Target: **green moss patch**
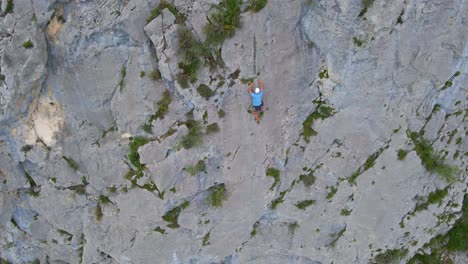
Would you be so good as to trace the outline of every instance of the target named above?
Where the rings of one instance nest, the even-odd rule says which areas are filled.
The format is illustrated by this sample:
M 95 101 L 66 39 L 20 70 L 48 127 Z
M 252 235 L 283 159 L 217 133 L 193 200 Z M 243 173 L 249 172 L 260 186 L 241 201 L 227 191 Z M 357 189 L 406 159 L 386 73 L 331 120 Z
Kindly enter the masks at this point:
M 216 133 L 220 131 L 220 129 L 217 123 L 213 123 L 209 125 L 206 128 L 206 133 L 209 134 Z
M 403 259 L 408 253 L 408 249 L 395 249 L 391 250 L 387 249 L 386 251 L 375 256 L 374 260 L 376 264 L 398 263 L 400 263 Z
M 70 168 L 71 168 L 75 171 L 77 171 L 79 167 L 77 163 L 71 158 L 64 156 L 61 157 L 66 161 Z
M 421 160 L 422 164 L 428 172 L 436 173 L 443 177 L 447 182 L 453 182 L 458 171 L 458 167 L 449 165 L 445 163 L 442 157 L 435 152 L 431 144 L 428 140 L 423 138 L 416 132 L 410 132 L 409 136 L 412 140 L 414 145 L 415 145 L 414 149 Z
M 250 10 L 256 13 L 258 12 L 264 8 L 268 2 L 268 0 L 249 0 L 249 3 L 248 10 Z
M 218 45 L 224 42 L 224 40 L 233 37 L 236 31 L 241 25 L 240 19 L 241 17 L 241 8 L 242 0 L 221 0 L 218 6 L 216 6 L 216 11 L 210 15 L 208 19 L 209 23 L 204 27 L 204 31 L 206 35 L 206 41 L 208 45 Z
M 326 199 L 332 199 L 335 194 L 336 194 L 338 189 L 336 187 L 332 186 L 331 185 L 329 193 L 327 194 Z
M 205 84 L 200 84 L 197 88 L 197 93 L 198 91 L 199 95 L 206 99 L 210 98 L 213 94 L 213 90 L 212 90 Z
M 408 151 L 407 150 L 399 149 L 397 153 L 397 156 L 398 160 L 403 160 L 406 156 L 408 153 Z
M 30 49 L 34 47 L 34 45 L 32 41 L 30 40 L 29 40 L 25 42 L 21 45 L 26 49 Z
M 204 161 L 203 160 L 199 160 L 196 164 L 192 166 L 188 166 L 183 169 L 189 173 L 189 174 L 193 176 L 197 174 L 199 172 L 206 172 L 206 166 Z
M 270 190 L 274 190 L 272 189 L 279 183 L 280 177 L 280 171 L 278 169 L 272 168 L 267 168 L 266 172 L 266 176 L 268 177 L 272 177 L 274 180 L 273 184 L 270 186 Z
M 14 8 L 14 4 L 13 0 L 7 0 L 7 3 L 5 9 L 5 14 L 12 13 L 13 13 Z
M 149 23 L 160 15 L 161 15 L 162 11 L 166 8 L 176 17 L 176 24 L 180 24 L 185 22 L 186 18 L 183 14 L 179 12 L 173 4 L 167 1 L 163 0 L 162 0 L 158 6 L 151 11 L 151 13 L 145 22 Z
M 303 210 L 304 210 L 308 207 L 314 204 L 315 204 L 316 201 L 314 200 L 306 200 L 299 202 L 296 204 L 295 205 L 298 209 Z
M 189 131 L 185 136 L 181 139 L 180 144 L 183 148 L 188 149 L 201 145 L 203 141 L 202 139 L 201 126 L 199 122 L 195 120 L 188 120 L 185 124 L 187 127 Z
M 335 109 L 328 105 L 326 105 L 325 101 L 324 101 L 320 99 L 317 99 L 313 101 L 317 106 L 315 111 L 309 115 L 303 123 L 303 131 L 301 135 L 303 136 L 305 141 L 308 143 L 310 142 L 310 137 L 317 135 L 317 133 L 313 128 L 315 121 L 319 119 L 323 120 L 332 116 L 335 114 Z
M 224 183 L 210 187 L 208 190 L 209 194 L 208 198 L 210 202 L 211 206 L 216 207 L 221 207 L 223 203 L 223 202 L 227 200 L 227 195 L 226 191 L 227 191 Z
M 169 211 L 163 216 L 162 215 L 162 219 L 168 223 L 170 223 L 166 226 L 173 229 L 181 226 L 178 223 L 178 218 L 181 212 L 185 209 L 190 205 L 190 201 L 186 201 L 181 204 L 175 207 Z
M 166 89 L 163 93 L 161 97 L 161 99 L 156 102 L 156 106 L 157 110 L 155 114 L 151 115 L 150 118 L 143 127 L 144 131 L 152 134 L 152 124 L 154 120 L 160 119 L 164 119 L 165 115 L 169 112 L 169 106 L 172 101 L 172 98 L 169 90 Z

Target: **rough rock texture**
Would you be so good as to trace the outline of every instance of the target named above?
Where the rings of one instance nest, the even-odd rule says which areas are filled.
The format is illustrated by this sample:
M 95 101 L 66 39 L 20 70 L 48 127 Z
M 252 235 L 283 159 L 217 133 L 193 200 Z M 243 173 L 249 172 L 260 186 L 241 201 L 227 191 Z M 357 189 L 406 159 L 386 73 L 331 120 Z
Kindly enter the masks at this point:
M 405 263 L 436 235 L 445 234 L 459 217 L 467 187 L 468 51 L 468 2 L 464 0 L 375 0 L 360 17 L 364 5 L 358 0 L 271 0 L 257 13 L 247 10 L 247 4 L 242 5 L 241 26 L 232 38 L 227 38 L 218 50 L 225 67 L 200 67 L 196 81 L 184 90 L 176 80 L 183 51 L 179 44 L 179 28 L 183 23 L 200 42 L 206 38 L 204 27 L 219 0 L 169 1 L 186 19 L 182 20 L 167 8 L 147 24 L 147 18 L 160 1 L 128 0 L 65 1 L 51 0 L 15 0 L 12 12 L 6 13 L 8 1 L 1 1 L 0 32 L 0 111 L 0 259 L 13 263 L 128 263 L 382 263 L 375 256 L 394 249 L 408 252 L 394 263 Z M 265 112 L 260 123 L 256 123 L 250 113 L 250 100 L 244 79 L 253 78 L 254 36 L 256 40 L 257 67 L 265 86 Z M 458 168 L 449 180 L 427 168 L 415 148 L 423 137 L 429 141 L 435 154 L 447 164 Z M 192 131 L 190 120 L 199 120 L 202 143 L 192 148 L 183 148 L 181 143 Z M 167 89 L 172 98 L 163 117 L 155 118 Z M 198 84 L 208 84 L 215 92 L 208 100 L 197 94 Z M 215 190 L 225 190 L 226 199 L 218 206 L 213 202 Z M 438 189 L 445 193 L 441 199 L 430 203 L 427 198 Z M 467 263 L 466 253 L 452 257 L 456 263 Z M 211 123 L 217 123 L 220 131 L 216 133 L 205 132 Z M 397 152 L 401 149 L 408 151 L 406 158 L 398 159 Z M 278 178 L 270 177 L 272 167 L 279 171 Z M 146 140 L 132 152 L 132 148 L 142 137 Z M 34 44 L 30 49 L 22 45 L 29 40 Z M 418 132 L 418 139 L 411 137 L 411 132 Z

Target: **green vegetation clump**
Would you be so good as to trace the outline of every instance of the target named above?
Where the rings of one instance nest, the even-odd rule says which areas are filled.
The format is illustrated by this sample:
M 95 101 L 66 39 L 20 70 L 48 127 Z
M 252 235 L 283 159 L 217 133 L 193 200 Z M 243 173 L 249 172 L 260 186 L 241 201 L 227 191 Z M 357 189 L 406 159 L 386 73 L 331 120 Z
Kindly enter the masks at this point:
M 206 246 L 210 244 L 209 242 L 210 236 L 210 232 L 208 232 L 203 238 L 202 246 Z
M 77 171 L 79 167 L 77 163 L 71 158 L 64 156 L 61 157 L 67 162 L 67 163 L 70 167 L 71 168 L 75 171 Z
M 226 113 L 223 109 L 219 109 L 218 112 L 218 117 L 221 118 L 225 117 Z
M 256 13 L 263 9 L 266 5 L 268 1 L 269 0 L 249 0 L 249 4 L 248 9 Z
M 316 201 L 314 200 L 306 200 L 302 201 L 294 205 L 299 209 L 304 210 L 308 207 L 314 204 L 315 204 Z
M 342 209 L 340 214 L 344 216 L 349 216 L 351 214 L 352 210 L 349 210 L 345 208 L 343 209 Z
M 86 194 L 86 184 L 80 184 L 78 185 L 70 186 L 66 189 L 68 189 L 75 192 L 80 195 L 82 195 Z
M 274 190 L 272 189 L 279 183 L 280 177 L 280 171 L 278 169 L 272 168 L 267 168 L 266 172 L 266 176 L 271 177 L 274 179 L 274 183 L 271 185 L 270 190 Z
M 431 240 L 428 244 L 424 245 L 423 249 L 429 248 L 432 254 L 428 255 L 421 253 L 415 254 L 412 259 L 409 260 L 408 264 L 421 264 L 432 263 L 436 264 L 445 263 L 453 263 L 453 260 L 449 257 L 455 252 L 468 252 L 468 194 L 465 194 L 461 212 L 462 214 L 460 218 L 456 221 L 451 230 L 450 229 L 446 235 L 439 235 Z
M 336 187 L 332 186 L 329 188 L 331 189 L 329 193 L 327 194 L 326 199 L 330 199 L 333 198 L 333 197 L 337 192 L 338 189 Z
M 362 47 L 364 43 L 364 41 L 356 37 L 352 37 L 354 38 L 352 39 L 354 44 L 359 47 Z
M 121 70 L 121 78 L 119 82 L 120 91 L 122 91 L 123 87 L 124 81 L 125 78 L 127 73 L 126 72 L 126 68 L 124 65 Z
M 290 190 L 288 189 L 286 190 L 282 192 L 281 191 L 279 197 L 272 201 L 271 205 L 271 209 L 275 210 L 278 205 L 284 202 L 284 198 L 285 194 Z
M 204 27 L 204 31 L 206 35 L 206 43 L 210 46 L 214 45 L 218 45 L 224 42 L 224 40 L 233 37 L 237 28 L 241 26 L 240 16 L 241 14 L 241 8 L 242 0 L 222 0 L 216 8 L 217 12 L 212 13 L 208 19 L 208 24 Z
M 213 94 L 213 90 L 212 90 L 205 84 L 201 84 L 197 87 L 197 91 L 200 95 L 201 96 L 207 99 L 211 97 Z
M 387 146 L 381 148 L 369 156 L 363 165 L 358 168 L 348 179 L 348 183 L 351 185 L 355 185 L 356 183 L 356 179 L 363 173 L 374 166 L 375 165 L 375 161 L 386 148 L 388 148 L 388 144 Z
M 179 37 L 179 43 L 181 50 L 182 55 L 182 59 L 178 65 L 182 72 L 178 73 L 176 77 L 179 84 L 182 88 L 187 88 L 189 81 L 193 83 L 197 80 L 197 73 L 199 69 L 202 64 L 202 58 L 207 62 L 214 61 L 210 52 L 207 46 L 197 41 L 190 30 L 184 26 L 180 26 L 178 31 Z
M 407 150 L 399 149 L 397 155 L 398 160 L 403 160 L 406 156 L 408 153 L 408 151 Z
M 97 223 L 98 222 L 100 222 L 103 216 L 102 208 L 101 207 L 99 203 L 96 206 L 95 211 L 95 215 Z
M 184 168 L 189 174 L 193 176 L 197 174 L 199 172 L 201 172 L 205 171 L 206 173 L 206 165 L 204 161 L 203 160 L 199 160 L 195 165 L 186 167 Z
M 319 72 L 319 78 L 321 79 L 325 79 L 329 78 L 328 70 L 326 69 L 325 69 Z
M 7 0 L 7 3 L 5 9 L 5 14 L 12 13 L 13 13 L 14 5 L 14 4 L 13 0 Z
M 151 71 L 150 74 L 150 78 L 155 81 L 158 80 L 162 79 L 161 78 L 161 74 L 159 70 L 157 69 L 155 69 Z M 142 77 L 141 75 L 140 73 L 140 77 Z M 144 77 L 144 74 L 143 75 Z
M 181 204 L 175 207 L 169 211 L 163 216 L 162 217 L 163 220 L 169 223 L 167 226 L 168 227 L 173 229 L 176 228 L 180 227 L 180 225 L 178 223 L 178 218 L 180 213 L 189 206 L 190 202 L 188 201 L 186 201 Z
M 398 18 L 397 19 L 396 25 L 397 24 L 403 24 L 404 20 L 403 22 L 402 16 L 404 15 L 404 9 L 403 9 L 400 14 Z
M 165 234 L 165 229 L 164 229 L 159 226 L 158 226 L 152 231 L 158 232 L 162 234 Z
M 110 199 L 108 197 L 104 195 L 100 195 L 99 198 L 99 202 L 102 204 L 106 204 L 111 203 Z
M 200 145 L 202 142 L 201 126 L 199 122 L 194 120 L 189 120 L 185 122 L 185 124 L 189 130 L 189 132 L 181 139 L 180 143 L 183 148 L 188 149 Z
M 250 233 L 250 238 L 252 238 L 256 235 L 258 227 L 260 226 L 260 222 L 258 221 L 256 222 L 255 222 L 252 228 L 251 235 Z
M 408 254 L 408 249 L 398 249 L 388 250 L 388 249 L 383 253 L 381 253 L 375 256 L 374 260 L 376 264 L 399 263 L 400 263 L 403 258 Z
M 303 135 L 305 141 L 308 143 L 310 142 L 310 137 L 317 135 L 317 133 L 313 128 L 314 122 L 319 119 L 323 120 L 334 115 L 336 111 L 332 107 L 325 104 L 325 101 L 318 99 L 317 99 L 313 101 L 317 106 L 316 110 L 308 116 L 306 120 L 303 123 L 303 128 L 302 137 Z
M 171 95 L 169 90 L 166 89 L 162 94 L 162 98 L 158 101 L 157 100 L 156 106 L 157 110 L 155 114 L 151 115 L 150 118 L 143 127 L 144 131 L 148 133 L 152 134 L 152 122 L 155 120 L 160 119 L 164 119 L 164 116 L 168 113 L 169 109 L 169 106 L 172 101 Z
M 34 46 L 33 42 L 30 40 L 27 41 L 22 44 L 22 45 L 24 48 L 29 49 L 33 48 Z
M 428 194 L 427 201 L 423 203 L 416 206 L 414 210 L 416 212 L 424 210 L 426 210 L 430 204 L 434 204 L 438 203 L 440 204 L 447 195 L 448 193 L 448 189 L 446 188 L 444 189 L 439 189 L 435 191 Z
M 414 149 L 421 160 L 422 164 L 428 172 L 435 172 L 441 176 L 449 182 L 453 181 L 455 176 L 458 171 L 458 167 L 445 164 L 443 158 L 439 155 L 435 153 L 433 148 L 428 139 L 420 138 L 418 133 L 412 131 L 409 135 L 415 145 Z
M 314 170 L 313 170 L 309 168 L 304 168 L 304 170 L 306 173 L 299 176 L 299 181 L 300 181 L 307 187 L 308 187 L 312 186 L 315 182 L 316 178 L 314 175 Z
M 444 85 L 441 89 L 444 90 L 452 86 L 453 85 L 452 81 L 448 80 L 449 81 L 446 81 Z
M 220 131 L 220 129 L 217 123 L 213 123 L 209 125 L 206 128 L 206 133 L 209 134 L 216 133 Z
M 138 148 L 148 143 L 150 141 L 149 140 L 143 137 L 132 137 L 129 142 L 130 152 L 128 155 L 128 157 L 131 163 L 138 171 L 142 171 L 145 167 L 145 165 L 140 163 L 139 159 L 140 157 L 138 152 Z
M 140 71 L 140 75 L 139 73 L 140 78 L 142 78 L 146 75 L 145 71 Z
M 150 15 L 145 22 L 149 23 L 161 14 L 163 9 L 167 8 L 176 18 L 176 23 L 179 24 L 184 23 L 186 19 L 184 15 L 179 12 L 173 4 L 167 1 L 163 0 L 162 0 L 158 6 L 152 10 Z
M 334 247 L 339 238 L 343 235 L 346 230 L 346 225 L 344 228 L 339 231 L 340 232 L 330 234 L 330 236 L 332 239 L 332 241 L 330 242 L 329 246 Z
M 226 188 L 224 183 L 218 185 L 210 187 L 208 190 L 210 192 L 209 199 L 211 206 L 216 207 L 221 207 L 223 202 L 227 200 Z

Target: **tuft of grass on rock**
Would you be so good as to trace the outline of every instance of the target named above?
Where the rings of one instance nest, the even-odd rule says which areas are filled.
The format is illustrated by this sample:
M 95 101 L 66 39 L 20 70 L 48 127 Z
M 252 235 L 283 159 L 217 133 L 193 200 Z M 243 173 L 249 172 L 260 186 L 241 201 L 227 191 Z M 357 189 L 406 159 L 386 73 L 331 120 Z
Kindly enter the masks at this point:
M 209 242 L 210 236 L 210 232 L 208 232 L 203 238 L 202 246 L 206 246 L 210 244 Z
M 314 200 L 306 200 L 302 201 L 294 205 L 299 209 L 304 210 L 308 207 L 314 204 L 315 204 L 316 201 Z
M 164 229 L 159 226 L 158 226 L 152 231 L 158 232 L 162 234 L 165 234 L 165 229 Z
M 402 263 L 401 262 L 408 253 L 408 249 L 395 249 L 391 250 L 387 249 L 386 251 L 375 256 L 374 260 L 376 264 L 398 263 Z
M 209 194 L 209 199 L 211 206 L 216 207 L 221 207 L 223 203 L 223 202 L 227 200 L 226 188 L 224 183 L 218 185 L 210 187 L 208 190 Z
M 197 93 L 198 91 L 199 95 L 206 99 L 210 98 L 213 94 L 213 90 L 209 88 L 206 84 L 200 84 L 197 88 Z
M 407 150 L 399 149 L 397 155 L 398 160 L 403 160 L 406 156 L 408 153 L 408 151 Z
M 130 152 L 128 155 L 128 157 L 132 165 L 138 170 L 137 174 L 145 168 L 145 165 L 140 163 L 139 159 L 140 157 L 138 152 L 138 148 L 148 143 L 150 141 L 149 140 L 143 137 L 132 137 L 129 142 Z
M 326 199 L 332 199 L 335 194 L 336 194 L 338 189 L 336 187 L 332 186 L 330 188 L 330 192 L 327 194 Z
M 219 109 L 218 112 L 218 117 L 221 118 L 225 117 L 226 113 L 223 109 Z
M 428 140 L 423 138 L 420 138 L 418 133 L 414 132 L 409 133 L 414 145 L 415 145 L 414 149 L 416 153 L 420 158 L 422 164 L 428 172 L 433 172 L 438 174 L 444 178 L 447 182 L 451 182 L 454 180 L 455 176 L 458 171 L 458 167 L 454 166 L 444 163 L 443 159 L 440 155 L 436 154 L 432 146 Z
M 9 13 L 13 13 L 14 8 L 14 4 L 13 0 L 7 0 L 7 3 L 5 9 L 5 15 Z
M 101 207 L 99 203 L 96 206 L 95 211 L 95 215 L 97 223 L 98 222 L 100 222 L 103 216 L 102 208 Z
M 203 160 L 199 160 L 195 165 L 186 167 L 184 168 L 189 174 L 193 176 L 197 174 L 198 172 L 202 172 L 206 171 L 206 165 L 204 161 Z
M 343 209 L 342 209 L 340 214 L 343 216 L 349 216 L 351 214 L 352 210 L 349 210 L 345 208 Z
M 250 10 L 256 13 L 257 13 L 265 7 L 268 1 L 269 0 L 249 0 L 249 3 L 248 10 Z
M 106 204 L 111 203 L 110 199 L 106 196 L 105 195 L 101 195 L 100 194 L 99 199 L 100 204 Z
M 158 6 L 152 10 L 149 16 L 146 20 L 147 23 L 149 23 L 160 15 L 161 15 L 162 11 L 166 8 L 176 17 L 176 22 L 177 24 L 181 24 L 185 22 L 186 18 L 183 14 L 179 12 L 173 4 L 167 1 L 163 0 L 162 0 Z
M 171 95 L 169 90 L 166 89 L 163 93 L 161 98 L 160 100 L 156 102 L 156 106 L 157 110 L 155 114 L 151 115 L 149 120 L 143 126 L 143 130 L 148 133 L 152 134 L 152 124 L 154 120 L 160 119 L 164 119 L 165 115 L 169 112 L 169 106 L 172 101 Z
M 180 227 L 180 225 L 178 223 L 178 218 L 182 210 L 186 209 L 190 204 L 190 202 L 188 201 L 186 201 L 181 204 L 177 206 L 170 210 L 164 215 L 162 217 L 163 220 L 169 223 L 167 226 L 168 227 L 173 229 L 176 228 Z
M 26 49 L 30 49 L 34 47 L 34 45 L 32 41 L 30 40 L 29 40 L 25 42 L 21 45 Z
M 209 125 L 206 128 L 206 133 L 209 134 L 216 133 L 220 131 L 220 129 L 217 123 L 213 123 Z
M 236 31 L 241 25 L 241 10 L 242 0 L 221 0 L 216 8 L 216 12 L 213 13 L 209 16 L 208 21 L 204 28 L 204 31 L 206 35 L 206 43 L 210 46 L 218 45 L 224 42 L 224 40 L 233 37 Z
M 203 141 L 202 142 L 201 126 L 199 122 L 195 120 L 189 120 L 185 122 L 185 124 L 189 131 L 181 140 L 180 143 L 183 148 L 188 149 L 195 147 L 200 145 Z
M 145 71 L 140 71 L 139 77 L 141 78 L 145 77 L 146 73 Z
M 162 79 L 161 78 L 161 74 L 159 70 L 157 69 L 153 69 L 150 73 L 150 78 L 155 81 L 158 80 Z M 140 76 L 141 78 L 141 73 Z M 144 77 L 144 74 L 143 75 Z
M 71 168 L 75 171 L 77 171 L 79 167 L 77 163 L 71 158 L 64 156 L 61 157 L 66 161 L 70 168 Z
M 280 177 L 280 171 L 278 169 L 272 168 L 267 168 L 266 172 L 266 176 L 271 177 L 275 180 L 274 181 L 272 185 L 270 186 L 270 190 L 274 190 L 272 189 L 279 183 Z
M 325 101 L 324 101 L 320 99 L 316 99 L 318 100 L 314 100 L 314 103 L 318 105 L 317 106 L 315 111 L 309 115 L 303 123 L 303 128 L 302 137 L 303 135 L 305 141 L 308 143 L 310 142 L 310 137 L 317 135 L 317 133 L 313 128 L 315 121 L 319 119 L 323 120 L 332 116 L 335 114 L 335 109 L 330 106 L 326 105 Z

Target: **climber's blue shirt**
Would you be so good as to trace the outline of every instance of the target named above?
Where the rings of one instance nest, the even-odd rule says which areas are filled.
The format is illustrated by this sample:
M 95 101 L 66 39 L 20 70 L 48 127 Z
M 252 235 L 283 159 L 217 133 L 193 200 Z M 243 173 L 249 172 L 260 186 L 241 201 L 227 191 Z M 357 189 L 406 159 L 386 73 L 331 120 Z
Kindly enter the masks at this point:
M 257 94 L 253 93 L 250 94 L 252 98 L 252 102 L 253 106 L 259 106 L 263 103 L 262 102 L 263 91 L 259 91 L 261 92 Z

